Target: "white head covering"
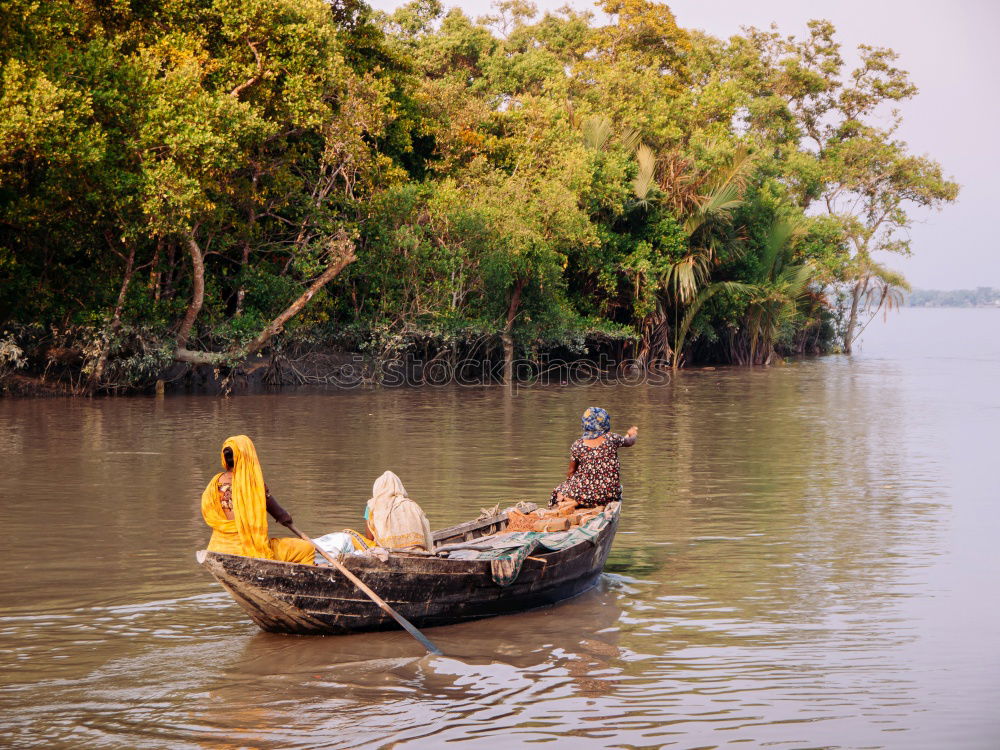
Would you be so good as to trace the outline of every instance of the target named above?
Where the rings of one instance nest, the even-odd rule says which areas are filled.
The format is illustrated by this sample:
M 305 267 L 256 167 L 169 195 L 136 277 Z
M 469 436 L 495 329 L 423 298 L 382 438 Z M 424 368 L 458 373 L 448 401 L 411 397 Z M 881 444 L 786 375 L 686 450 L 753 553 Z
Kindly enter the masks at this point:
M 409 498 L 398 476 L 387 470 L 374 483 L 372 492 L 373 496 L 368 502 L 369 516 L 369 525 L 378 545 L 390 548 L 399 548 L 420 547 L 431 552 L 434 548 L 432 536 L 428 520 L 418 504 Z
M 372 497 L 369 502 L 376 501 L 392 500 L 396 498 L 406 498 L 408 495 L 401 481 L 397 475 L 391 471 L 386 471 L 373 483 Z

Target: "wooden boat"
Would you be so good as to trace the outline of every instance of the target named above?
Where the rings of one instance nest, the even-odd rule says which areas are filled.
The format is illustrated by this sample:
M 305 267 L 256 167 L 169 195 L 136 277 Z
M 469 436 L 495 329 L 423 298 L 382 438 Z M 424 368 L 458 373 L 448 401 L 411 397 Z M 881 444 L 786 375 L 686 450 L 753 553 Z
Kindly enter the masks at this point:
M 449 624 L 527 610 L 559 602 L 591 588 L 600 577 L 618 525 L 621 507 L 616 503 L 606 524 L 595 537 L 552 552 L 540 546 L 524 562 L 515 581 L 503 587 L 494 582 L 490 560 L 466 560 L 393 553 L 386 562 L 370 556 L 346 556 L 341 559 L 344 565 L 418 628 Z M 263 631 L 296 634 L 342 634 L 398 628 L 397 623 L 333 568 L 283 562 L 202 551 L 197 552 L 197 559 L 222 585 Z M 502 531 L 508 523 L 505 514 L 485 520 L 465 523 L 433 533 L 436 546 L 468 542 Z

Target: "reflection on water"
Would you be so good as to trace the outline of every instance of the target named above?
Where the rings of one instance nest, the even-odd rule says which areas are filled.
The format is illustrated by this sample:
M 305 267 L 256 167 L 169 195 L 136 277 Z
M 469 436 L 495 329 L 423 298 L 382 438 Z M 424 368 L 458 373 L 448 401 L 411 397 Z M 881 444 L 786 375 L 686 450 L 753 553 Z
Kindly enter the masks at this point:
M 899 343 L 919 340 L 938 319 L 907 312 L 884 329 L 873 329 L 859 356 L 808 361 L 759 371 L 691 371 L 660 387 L 545 388 L 507 395 L 485 388 L 265 395 L 223 400 L 204 398 L 0 402 L 0 475 L 7 574 L 0 596 L 0 647 L 9 667 L 0 673 L 0 730 L 12 746 L 149 747 L 437 747 L 456 742 L 493 747 L 543 741 L 559 747 L 832 746 L 993 748 L 1000 740 L 996 583 L 1000 559 L 993 542 L 1000 527 L 994 465 L 1000 419 L 1000 347 L 969 350 L 954 341 L 940 359 Z M 593 403 L 609 407 L 619 427 L 638 422 L 641 442 L 622 454 L 627 498 L 620 530 L 600 587 L 558 607 L 432 631 L 446 657 L 430 657 L 402 631 L 320 639 L 262 634 L 195 563 L 193 553 L 209 538 L 198 511 L 199 494 L 216 468 L 218 447 L 227 435 L 242 431 L 255 436 L 269 485 L 302 528 L 316 534 L 356 524 L 373 480 L 386 468 L 395 470 L 438 527 L 468 519 L 503 497 L 545 498 L 562 473 L 582 408 Z M 961 325 L 995 337 L 994 318 L 971 315 Z

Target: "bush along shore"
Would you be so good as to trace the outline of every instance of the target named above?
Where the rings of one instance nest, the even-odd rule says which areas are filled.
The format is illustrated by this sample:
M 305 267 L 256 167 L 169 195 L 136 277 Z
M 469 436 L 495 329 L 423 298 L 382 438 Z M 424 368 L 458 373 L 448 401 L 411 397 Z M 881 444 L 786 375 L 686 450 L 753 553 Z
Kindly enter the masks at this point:
M 866 319 L 903 299 L 907 281 L 880 261 L 910 251 L 907 230 L 916 216 L 956 199 L 958 187 L 931 158 L 913 154 L 897 135 L 897 106 L 918 92 L 892 49 L 863 44 L 846 64 L 832 24 L 818 19 L 792 34 L 752 28 L 725 40 L 679 27 L 667 5 L 643 0 L 605 0 L 591 12 L 568 9 L 539 16 L 529 4 L 504 0 L 480 20 L 431 0 L 418 0 L 385 15 L 356 0 L 173 1 L 99 4 L 11 0 L 0 37 L 0 390 L 9 393 L 125 393 L 184 386 L 227 392 L 254 384 L 428 382 L 429 375 L 501 383 L 563 377 L 570 362 L 605 372 L 653 372 L 707 362 L 760 367 L 785 356 L 850 350 Z

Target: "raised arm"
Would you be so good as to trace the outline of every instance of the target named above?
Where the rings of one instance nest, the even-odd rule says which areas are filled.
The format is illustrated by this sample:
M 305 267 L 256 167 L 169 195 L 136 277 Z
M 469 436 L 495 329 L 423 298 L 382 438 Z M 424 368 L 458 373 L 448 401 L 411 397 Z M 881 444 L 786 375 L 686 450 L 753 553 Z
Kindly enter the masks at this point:
M 622 443 L 623 447 L 629 447 L 635 444 L 637 439 L 638 427 L 634 425 L 627 431 L 623 445 Z

